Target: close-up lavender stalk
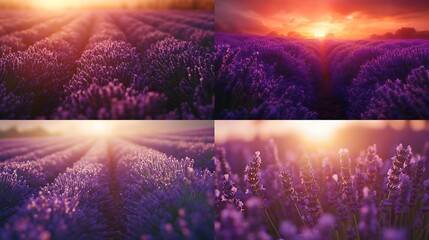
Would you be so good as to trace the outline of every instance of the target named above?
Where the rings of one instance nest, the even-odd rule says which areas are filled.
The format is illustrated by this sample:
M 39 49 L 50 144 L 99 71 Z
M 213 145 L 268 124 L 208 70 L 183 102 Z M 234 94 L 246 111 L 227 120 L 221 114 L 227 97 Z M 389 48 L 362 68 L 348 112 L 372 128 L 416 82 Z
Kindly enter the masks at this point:
M 397 145 L 394 156 L 381 156 L 389 160 L 382 161 L 376 145 L 371 145 L 359 154 L 344 148 L 340 148 L 337 155 L 325 152 L 306 152 L 294 155 L 286 154 L 286 159 L 282 158 L 275 144 L 270 140 L 266 156 L 258 150 L 252 157 L 244 151 L 245 156 L 250 160 L 243 170 L 237 172 L 237 167 L 228 154 L 232 154 L 234 159 L 238 158 L 236 147 L 233 153 L 228 146 L 220 151 L 223 159 L 216 162 L 218 169 L 223 165 L 231 166 L 231 174 L 243 176 L 244 182 L 232 182 L 228 174 L 217 180 L 223 183 L 220 193 L 224 204 L 216 205 L 216 229 L 217 239 L 267 239 L 318 240 L 333 239 L 382 240 L 429 239 L 429 182 L 426 167 L 427 156 L 414 153 L 411 146 Z M 279 184 L 269 184 L 273 176 Z M 236 205 L 242 201 L 244 205 Z M 233 223 L 235 227 L 226 225 Z

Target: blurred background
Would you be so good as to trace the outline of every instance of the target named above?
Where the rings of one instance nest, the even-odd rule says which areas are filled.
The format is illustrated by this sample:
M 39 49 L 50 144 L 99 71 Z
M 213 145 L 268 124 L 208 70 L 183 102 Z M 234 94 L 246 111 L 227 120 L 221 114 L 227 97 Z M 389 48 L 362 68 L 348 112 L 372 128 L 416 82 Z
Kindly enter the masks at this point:
M 215 121 L 215 138 L 216 146 L 225 148 L 228 160 L 235 170 L 244 169 L 245 165 L 251 158 L 255 151 L 260 151 L 264 166 L 275 162 L 270 155 L 269 145 L 273 142 L 278 146 L 279 157 L 281 161 L 295 161 L 299 152 L 305 151 L 310 154 L 317 153 L 318 157 L 329 157 L 338 158 L 338 152 L 340 148 L 348 148 L 352 159 L 358 157 L 361 152 L 366 150 L 369 145 L 376 144 L 379 156 L 383 159 L 389 159 L 395 154 L 395 150 L 398 144 L 411 145 L 414 154 L 429 155 L 429 121 L 346 121 L 322 121 Z
M 34 137 L 47 136 L 116 136 L 140 134 L 144 135 L 149 134 L 176 133 L 194 131 L 205 129 L 213 129 L 213 121 L 180 121 L 168 120 L 152 121 L 148 120 L 142 121 L 112 121 L 90 120 L 79 120 L 75 121 L 61 120 L 57 121 L 41 120 L 15 121 L 4 120 L 0 122 L 0 138 Z
M 214 0 L 35 0 L 0 0 L 0 8 L 7 9 L 46 9 L 50 10 L 71 9 L 104 9 L 127 8 L 133 9 L 138 8 L 160 8 L 183 9 L 214 9 Z

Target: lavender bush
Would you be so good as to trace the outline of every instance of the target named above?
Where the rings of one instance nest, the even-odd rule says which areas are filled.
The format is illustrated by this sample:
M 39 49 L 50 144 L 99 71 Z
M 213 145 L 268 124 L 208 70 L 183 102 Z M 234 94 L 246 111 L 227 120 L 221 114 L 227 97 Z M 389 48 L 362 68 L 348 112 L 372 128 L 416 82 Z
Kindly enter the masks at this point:
M 213 141 L 209 142 L 197 141 L 191 139 L 197 139 L 199 138 L 192 137 L 188 139 L 178 139 L 172 140 L 161 137 L 151 136 L 145 137 L 129 137 L 130 140 L 142 145 L 155 149 L 168 155 L 171 155 L 178 159 L 182 159 L 187 157 L 191 159 L 199 159 L 199 161 L 195 163 L 195 166 L 201 168 L 207 168 L 212 171 L 214 170 L 214 167 L 212 159 L 214 146 Z
M 44 157 L 32 159 L 17 161 L 13 158 L 0 164 L 0 172 L 5 176 L 1 180 L 0 186 L 9 191 L 4 193 L 10 197 L 6 198 L 1 198 L 0 203 L 0 211 L 2 216 L 0 223 L 3 223 L 6 218 L 21 204 L 29 194 L 37 192 L 38 189 L 43 186 L 54 180 L 57 175 L 73 164 L 87 149 L 90 143 L 87 141 L 51 155 L 48 154 Z M 20 186 L 24 185 L 24 192 L 20 191 L 14 191 L 16 185 Z M 15 199 L 15 201 L 11 201 L 8 199 Z
M 214 236 L 212 227 L 214 214 L 213 207 L 207 201 L 212 195 L 213 183 L 212 174 L 207 170 L 194 169 L 192 160 L 188 158 L 179 161 L 160 152 L 124 142 L 117 142 L 113 150 L 114 155 L 118 160 L 117 176 L 124 206 L 124 217 L 125 237 L 130 238 L 148 237 L 157 238 L 184 238 L 188 239 L 209 238 Z M 136 179 L 140 179 L 138 183 L 132 184 Z
M 218 118 L 233 119 L 273 119 L 316 118 L 316 113 L 310 110 L 308 106 L 311 105 L 312 97 L 307 97 L 303 86 L 293 84 L 293 81 L 298 81 L 299 76 L 304 76 L 304 81 L 309 76 L 300 75 L 299 68 L 293 71 L 298 75 L 292 75 L 293 80 L 283 76 L 277 76 L 275 73 L 275 67 L 271 65 L 265 66 L 261 63 L 259 51 L 249 55 L 242 54 L 243 50 L 239 48 L 232 48 L 228 45 L 216 45 L 215 58 L 216 85 L 215 87 L 216 97 L 215 113 Z
M 106 213 L 113 212 L 108 208 L 111 208 L 113 201 L 109 193 L 109 186 L 108 165 L 105 164 L 107 157 L 106 147 L 101 143 L 97 144 L 82 158 L 70 168 L 56 178 L 53 184 L 43 187 L 36 196 L 31 197 L 17 212 L 8 222 L 1 234 L 3 238 L 16 238 L 20 239 L 29 238 L 34 238 L 40 235 L 55 239 L 98 238 L 107 238 L 112 237 L 113 230 L 109 230 L 107 219 L 114 218 Z
M 353 80 L 351 85 L 348 90 L 350 107 L 349 113 L 351 117 L 357 117 L 367 109 L 367 104 L 371 101 L 373 97 L 377 97 L 374 92 L 378 87 L 382 85 L 388 80 L 394 81 L 398 79 L 407 85 L 407 77 L 413 70 L 423 66 L 425 69 L 429 67 L 429 48 L 415 48 L 408 48 L 389 52 L 378 58 L 365 64 L 361 69 L 357 77 Z M 411 114 L 403 113 L 409 118 L 414 118 L 418 116 Z M 421 113 L 426 117 L 428 113 Z M 399 96 L 395 96 L 395 99 L 399 99 Z M 412 96 L 408 96 L 407 97 L 412 98 Z

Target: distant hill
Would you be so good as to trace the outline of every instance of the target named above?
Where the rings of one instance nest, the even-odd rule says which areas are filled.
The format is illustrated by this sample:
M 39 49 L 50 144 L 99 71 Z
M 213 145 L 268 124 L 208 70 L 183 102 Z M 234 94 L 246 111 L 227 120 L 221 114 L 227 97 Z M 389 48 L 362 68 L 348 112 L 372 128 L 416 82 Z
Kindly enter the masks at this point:
M 0 138 L 12 138 L 29 137 L 33 137 L 50 136 L 59 135 L 57 134 L 53 134 L 41 127 L 39 127 L 32 129 L 24 131 L 20 131 L 15 127 L 11 127 L 13 128 L 5 129 L 7 130 L 0 131 Z
M 377 35 L 375 34 L 371 35 L 372 40 L 373 39 L 429 39 L 429 31 L 418 31 L 414 28 L 410 27 L 404 27 L 399 29 L 394 33 L 388 32 L 382 35 Z

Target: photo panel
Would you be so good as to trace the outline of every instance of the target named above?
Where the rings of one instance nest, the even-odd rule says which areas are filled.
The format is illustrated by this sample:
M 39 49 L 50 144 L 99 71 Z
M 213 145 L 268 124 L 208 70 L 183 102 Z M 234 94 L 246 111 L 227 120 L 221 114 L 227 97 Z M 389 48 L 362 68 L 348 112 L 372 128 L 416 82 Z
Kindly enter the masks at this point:
M 386 240 L 427 239 L 429 235 L 429 175 L 428 171 L 429 141 L 429 121 L 303 121 L 216 121 L 215 126 L 216 136 L 215 162 L 216 168 L 215 193 L 216 222 L 215 229 L 217 239 L 367 239 Z
M 214 99 L 213 47 L 214 41 L 214 0 L 57 0 L 0 0 L 0 119 L 101 119 L 213 119 Z
M 386 119 L 429 119 L 429 1 L 415 0 L 406 1 L 386 0 L 373 1 L 369 0 L 355 0 L 351 1 L 329 0 L 324 1 L 314 0 L 299 1 L 293 0 L 269 0 L 265 1 L 245 0 L 216 0 L 215 64 L 217 77 L 215 91 L 216 98 L 215 111 L 216 119 Z
M 32 121 L 0 121 L 0 239 L 214 239 L 214 166 L 212 157 L 214 144 L 214 121 Z

